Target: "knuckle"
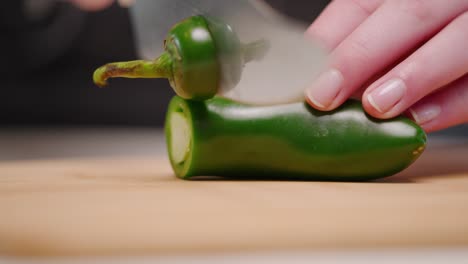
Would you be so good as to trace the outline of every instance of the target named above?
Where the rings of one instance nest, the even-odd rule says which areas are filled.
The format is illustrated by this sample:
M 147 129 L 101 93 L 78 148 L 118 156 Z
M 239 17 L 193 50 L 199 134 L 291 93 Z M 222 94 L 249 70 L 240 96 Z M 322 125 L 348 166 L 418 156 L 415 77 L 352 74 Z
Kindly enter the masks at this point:
M 402 63 L 397 69 L 398 76 L 404 80 L 409 86 L 414 87 L 414 84 L 417 83 L 421 82 L 421 76 L 424 76 L 424 80 L 430 83 L 436 78 L 432 75 L 424 75 L 424 71 L 425 65 L 428 65 L 426 61 L 427 59 L 423 57 L 421 57 L 416 60 L 413 60 Z
M 371 54 L 371 48 L 368 39 L 364 38 L 358 38 L 353 40 L 350 44 L 350 49 L 353 51 L 349 54 L 352 54 L 352 56 L 356 63 L 365 64 L 369 62 L 372 59 Z
M 352 41 L 346 45 L 346 48 L 340 50 L 340 52 L 334 54 L 335 60 L 331 60 L 338 64 L 340 69 L 347 73 L 355 75 L 359 72 L 363 72 L 364 70 L 369 68 L 368 66 L 372 61 L 372 57 L 367 46 L 364 42 L 360 41 Z
M 421 0 L 401 0 L 400 5 L 403 11 L 404 12 L 415 18 L 418 21 L 423 22 L 427 22 L 432 20 L 435 16 L 435 10 L 433 10 L 432 6 L 429 1 Z
M 351 2 L 368 15 L 372 14 L 375 11 L 377 4 L 378 1 L 362 0 L 351 0 Z
M 360 34 L 345 42 L 335 50 L 332 57 L 332 61 L 338 64 L 343 71 L 355 74 L 359 72 L 364 72 L 369 70 L 369 65 L 375 63 L 375 57 L 371 42 L 368 36 Z

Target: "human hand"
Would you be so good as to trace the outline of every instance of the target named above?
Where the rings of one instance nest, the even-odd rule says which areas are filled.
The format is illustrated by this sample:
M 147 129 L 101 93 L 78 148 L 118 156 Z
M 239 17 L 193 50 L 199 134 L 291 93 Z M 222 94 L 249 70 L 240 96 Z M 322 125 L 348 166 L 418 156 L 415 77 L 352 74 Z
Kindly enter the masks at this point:
M 306 32 L 320 41 L 331 51 L 327 68 L 305 91 L 307 102 L 316 109 L 327 111 L 335 109 L 351 96 L 361 96 L 364 109 L 372 116 L 383 119 L 391 118 L 403 113 L 407 113 L 428 132 L 434 131 L 468 122 L 468 0 L 453 0 L 449 2 L 441 0 L 334 0 L 329 5 Z
M 114 1 L 112 0 L 67 0 L 69 1 L 80 8 L 84 10 L 91 11 L 98 11 L 103 9 L 111 5 Z

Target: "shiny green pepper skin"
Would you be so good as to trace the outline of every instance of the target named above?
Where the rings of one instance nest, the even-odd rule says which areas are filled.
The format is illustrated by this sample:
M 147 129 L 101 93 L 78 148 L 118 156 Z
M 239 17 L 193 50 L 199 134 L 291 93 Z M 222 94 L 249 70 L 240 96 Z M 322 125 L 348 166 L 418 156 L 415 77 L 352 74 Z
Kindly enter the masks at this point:
M 166 117 L 165 131 L 169 156 L 173 170 L 178 178 L 189 179 L 195 176 L 249 177 L 259 178 L 263 177 L 285 179 L 349 181 L 371 180 L 392 175 L 406 168 L 421 155 L 425 147 L 426 135 L 423 129 L 410 120 L 402 116 L 389 120 L 377 120 L 367 115 L 358 101 L 350 100 L 333 112 L 319 112 L 305 103 L 295 103 L 271 106 L 249 106 L 218 97 L 202 102 L 187 100 L 177 96 L 171 100 Z M 185 141 L 180 148 L 180 141 Z
M 184 98 L 198 100 L 204 100 L 212 97 L 217 93 L 220 81 L 221 74 L 217 59 L 215 42 L 213 39 L 206 20 L 200 16 L 195 16 L 176 24 L 170 31 L 164 42 L 166 52 L 169 53 L 172 59 L 172 75 L 169 79 L 170 84 L 178 95 Z
M 93 79 L 96 84 L 101 87 L 107 85 L 107 79 L 115 77 L 136 78 L 167 78 L 174 91 L 182 98 L 196 100 L 203 100 L 211 98 L 217 94 L 221 88 L 226 89 L 232 88 L 239 82 L 244 64 L 252 60 L 262 59 L 268 48 L 267 42 L 261 40 L 247 44 L 242 44 L 231 27 L 218 20 L 201 16 L 192 16 L 174 25 L 169 31 L 164 41 L 164 48 L 165 52 L 153 61 L 138 60 L 134 61 L 109 63 L 99 68 L 94 72 Z

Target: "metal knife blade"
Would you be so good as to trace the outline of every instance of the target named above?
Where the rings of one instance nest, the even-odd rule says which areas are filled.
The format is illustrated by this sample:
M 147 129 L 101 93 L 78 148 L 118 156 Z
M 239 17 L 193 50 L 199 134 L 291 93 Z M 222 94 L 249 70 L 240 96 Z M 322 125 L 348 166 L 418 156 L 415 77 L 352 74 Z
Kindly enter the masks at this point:
M 221 95 L 242 102 L 254 104 L 276 104 L 304 100 L 303 92 L 306 87 L 324 67 L 327 53 L 312 39 L 304 37 L 305 26 L 290 20 L 279 14 L 262 1 L 256 0 L 241 0 L 231 1 L 209 0 L 136 0 L 130 8 L 130 12 L 133 22 L 137 45 L 142 58 L 153 59 L 163 52 L 163 41 L 169 29 L 176 23 L 185 18 L 195 15 L 201 15 L 218 19 L 230 25 L 238 35 L 243 44 L 261 39 L 267 40 L 269 44 L 269 49 L 266 55 L 260 60 L 247 63 L 244 67 L 240 82 L 234 87 L 225 84 L 221 90 Z M 224 69 L 223 75 L 228 76 L 228 69 Z

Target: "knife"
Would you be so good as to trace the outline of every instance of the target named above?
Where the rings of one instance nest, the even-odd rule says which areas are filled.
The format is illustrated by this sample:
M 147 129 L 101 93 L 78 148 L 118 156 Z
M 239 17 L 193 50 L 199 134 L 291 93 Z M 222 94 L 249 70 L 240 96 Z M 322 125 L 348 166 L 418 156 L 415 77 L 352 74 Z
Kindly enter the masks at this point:
M 245 64 L 240 81 L 234 86 L 223 83 L 220 95 L 245 103 L 261 105 L 266 104 L 278 104 L 304 100 L 303 92 L 306 87 L 319 73 L 323 69 L 326 62 L 327 54 L 314 39 L 306 38 L 304 34 L 305 26 L 280 14 L 263 1 L 245 0 L 228 1 L 210 0 L 135 0 L 130 6 L 130 13 L 139 55 L 143 59 L 153 59 L 163 52 L 163 41 L 169 29 L 175 24 L 185 18 L 195 15 L 199 15 L 220 20 L 232 27 L 244 44 L 262 39 L 267 40 L 269 44 L 269 50 L 262 59 Z M 229 76 L 229 68 L 222 68 L 222 76 Z

